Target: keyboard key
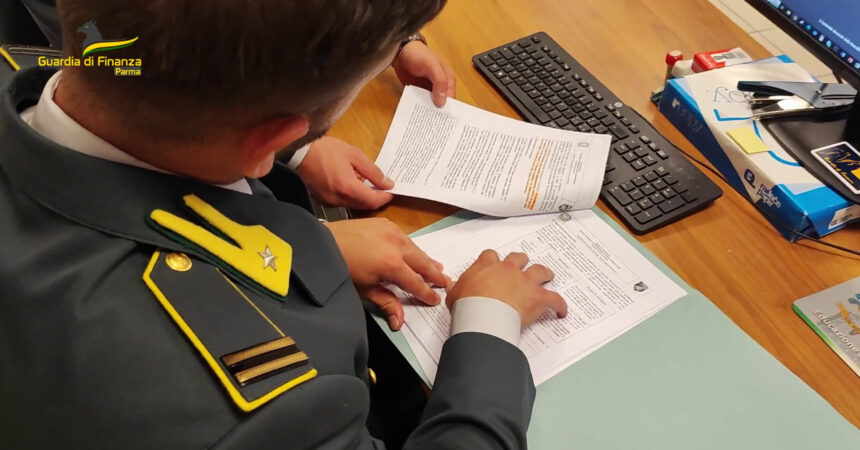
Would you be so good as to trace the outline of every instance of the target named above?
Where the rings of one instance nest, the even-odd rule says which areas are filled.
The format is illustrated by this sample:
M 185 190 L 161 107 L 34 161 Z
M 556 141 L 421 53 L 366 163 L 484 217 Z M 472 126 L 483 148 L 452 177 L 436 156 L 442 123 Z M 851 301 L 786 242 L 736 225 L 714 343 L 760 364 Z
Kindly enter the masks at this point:
M 528 92 L 533 91 L 539 94 L 538 90 L 531 84 L 527 82 L 521 85 L 520 85 L 523 90 L 524 91 L 528 93 Z
M 549 96 L 548 101 L 553 104 L 557 104 L 562 102 L 562 99 L 556 95 L 554 95 L 550 97 Z
M 507 59 L 513 58 L 515 56 L 509 47 L 503 47 L 503 48 L 499 50 L 499 51 L 504 58 Z
M 641 224 L 644 224 L 652 221 L 657 218 L 661 215 L 657 208 L 650 208 L 645 210 L 634 216 L 634 219 Z
M 637 171 L 645 169 L 648 166 L 641 160 L 636 160 L 629 165 Z
M 572 131 L 576 131 L 576 127 L 571 124 L 569 124 L 562 127 L 562 128 L 566 130 Z
M 593 94 L 594 98 L 598 101 L 600 101 L 604 100 L 604 97 L 599 93 L 595 93 Z
M 556 110 L 555 109 L 554 105 L 552 105 L 551 103 L 547 103 L 540 107 L 544 112 L 548 112 Z
M 586 124 L 593 128 L 600 124 L 600 123 L 596 118 L 592 117 L 586 120 Z
M 570 103 L 572 102 L 567 102 L 568 105 L 576 112 L 580 114 L 584 113 L 582 112 L 587 112 L 585 107 L 577 103 L 576 103 L 572 105 Z
M 650 185 L 645 185 L 640 188 L 640 190 L 646 195 L 651 195 L 655 193 L 657 191 Z
M 624 118 L 620 111 L 616 110 L 612 112 L 613 116 L 614 116 L 621 120 Z
M 673 185 L 679 181 L 672 175 L 668 175 L 663 178 L 663 179 L 667 184 L 672 185 Z
M 652 142 L 651 142 L 647 145 L 652 151 L 656 151 L 655 152 L 659 150 L 659 148 L 656 143 Z
M 495 72 L 495 76 L 500 79 L 505 77 L 507 76 L 506 72 L 502 71 L 503 70 L 499 70 Z
M 520 45 L 518 44 L 514 44 L 512 45 L 511 45 L 510 49 L 514 54 L 518 54 L 524 52 L 524 51 Z
M 512 70 L 509 71 L 509 76 L 510 76 L 515 79 L 521 77 L 522 75 L 520 72 L 515 69 L 516 68 L 511 67 Z M 525 77 L 522 78 L 525 79 Z
M 569 107 L 566 103 L 562 102 L 559 102 L 556 106 L 557 110 L 562 111 L 562 112 L 568 110 L 569 108 Z
M 697 198 L 694 193 L 690 192 L 681 195 L 681 198 L 688 203 L 691 203 L 698 199 Z
M 605 110 L 601 109 L 598 108 L 597 110 L 593 111 L 594 115 L 599 119 L 603 119 L 607 117 L 609 115 L 608 114 Z M 612 119 L 612 123 L 605 125 L 609 126 L 613 124 L 614 124 L 614 119 Z
M 603 125 L 608 127 L 609 126 L 614 125 L 614 122 L 615 123 L 613 119 L 608 117 L 604 117 L 604 118 L 599 121 L 603 124 Z M 597 111 L 595 113 L 595 118 L 599 118 L 596 113 L 603 113 L 602 109 Z
M 552 119 L 557 119 L 561 117 L 562 116 L 561 113 L 555 110 L 553 110 L 548 112 L 548 116 Z
M 647 155 L 649 155 L 649 153 L 646 149 L 639 147 L 634 150 L 634 152 L 639 158 L 643 157 Z
M 629 182 L 625 182 L 620 185 L 621 189 L 625 191 L 625 192 L 629 192 L 637 188 L 636 187 L 632 182 L 633 181 L 627 181 Z
M 495 51 L 490 54 L 490 56 L 496 61 L 501 61 L 505 59 L 505 58 L 499 51 Z
M 625 154 L 630 151 L 627 147 L 622 144 L 620 145 L 614 146 L 613 149 L 617 154 L 621 155 Z
M 625 126 L 631 126 L 632 124 L 629 119 L 625 117 L 621 117 L 620 119 L 621 123 Z
M 625 129 L 622 128 L 616 125 L 610 125 L 609 127 L 610 133 L 612 133 L 616 138 L 620 139 L 624 139 L 628 136 L 629 136 Z
M 544 97 L 541 95 L 540 95 L 534 99 L 534 101 L 537 105 L 538 106 L 542 106 L 547 103 L 548 103 L 548 100 Z
M 528 111 L 532 113 L 536 120 L 541 123 L 545 123 L 550 121 L 550 119 L 531 99 L 520 87 L 512 83 L 507 85 L 506 87 Z
M 586 89 L 586 91 L 590 94 L 594 94 L 596 93 L 595 89 L 591 86 L 588 86 Z
M 541 42 L 541 41 L 540 37 L 536 36 L 532 36 L 531 38 L 532 42 L 536 43 L 536 44 Z
M 687 187 L 682 184 L 675 184 L 677 185 L 671 187 L 677 194 L 682 194 L 688 191 Z
M 637 202 L 637 204 L 640 208 L 645 209 L 651 208 L 651 207 L 655 205 L 649 199 L 645 198 Z
M 629 139 L 626 143 L 627 146 L 632 149 L 636 149 L 636 148 L 640 147 L 640 143 L 635 139 Z
M 504 77 L 500 80 L 502 84 L 506 85 L 511 83 L 514 81 L 509 77 Z
M 562 113 L 565 118 L 569 119 L 573 119 L 576 115 L 576 114 L 572 109 L 568 109 L 566 110 L 562 110 Z
M 631 215 L 635 215 L 641 211 L 642 211 L 640 207 L 635 203 L 631 203 L 631 204 L 626 206 L 625 209 L 626 212 Z
M 608 132 L 608 128 L 603 125 L 599 125 L 595 127 L 594 126 L 593 130 L 595 133 L 600 134 L 607 134 Z
M 582 80 L 582 76 L 578 73 L 575 73 L 572 75 L 573 79 L 577 81 Z
M 639 189 L 635 189 L 635 190 L 629 192 L 628 194 L 632 200 L 637 201 L 645 197 L 644 193 L 640 190 Z
M 661 179 L 660 180 L 654 181 L 652 184 L 654 188 L 658 190 L 662 190 L 668 187 L 668 184 L 666 183 Z
M 584 120 L 589 120 L 593 118 L 593 114 L 587 111 L 584 110 L 579 113 L 579 117 L 583 119 Z
M 594 113 L 598 111 L 600 111 L 600 105 L 599 105 L 595 103 L 591 103 L 587 108 L 590 112 Z
M 657 173 L 656 175 L 653 171 L 645 174 L 644 177 L 646 180 L 650 182 L 655 180 L 658 178 Z
M 673 188 L 667 188 L 660 191 L 661 195 L 665 198 L 668 199 L 672 198 L 676 196 L 676 193 L 671 189 Z
M 648 154 L 642 159 L 645 164 L 649 166 L 656 164 L 658 160 L 654 155 Z
M 664 213 L 668 213 L 673 211 L 684 206 L 685 202 L 681 199 L 677 198 L 672 198 L 674 199 L 669 199 L 659 205 L 659 209 Z
M 554 120 L 555 123 L 561 127 L 565 127 L 564 126 L 569 124 L 570 123 L 569 120 L 563 117 L 559 117 Z M 552 116 L 552 114 L 549 115 Z
M 570 92 L 566 90 L 564 90 L 556 94 L 561 98 L 564 99 L 570 98 L 572 96 Z
M 587 132 L 591 131 L 590 127 L 584 123 L 577 127 L 577 130 L 580 132 Z
M 638 138 L 645 144 L 647 144 L 651 143 L 651 139 L 646 135 L 643 135 Z
M 487 54 L 483 55 L 478 59 L 486 66 L 489 66 L 493 64 L 494 64 L 494 60 Z
M 607 111 L 611 112 L 615 111 L 616 108 L 611 104 L 608 104 L 604 106 L 607 110 Z
M 665 167 L 661 166 L 655 169 L 655 173 L 659 176 L 665 176 L 669 174 L 669 172 Z
M 535 99 L 539 97 L 541 97 L 541 95 L 539 91 L 535 89 L 532 89 L 528 91 L 527 94 L 530 98 Z
M 609 190 L 609 194 L 621 205 L 624 206 L 630 204 L 632 201 L 628 194 L 621 189 L 621 188 L 617 186 Z
M 566 71 L 570 71 L 571 69 L 571 67 L 566 63 L 565 63 L 561 65 L 562 69 Z
M 663 196 L 659 193 L 656 193 L 649 196 L 648 199 L 655 204 L 659 204 L 663 202 L 664 200 Z
M 643 176 L 638 176 L 636 177 L 635 177 L 631 180 L 634 185 L 638 187 L 640 187 L 648 183 L 646 181 Z
M 519 42 L 520 47 L 525 48 L 529 47 L 532 43 L 532 41 L 525 39 L 524 39 L 520 41 Z
M 635 125 L 631 125 L 627 128 L 633 133 L 636 134 L 640 132 L 639 128 Z
M 656 153 L 660 158 L 664 160 L 669 158 L 668 154 L 667 154 L 662 150 L 658 150 Z

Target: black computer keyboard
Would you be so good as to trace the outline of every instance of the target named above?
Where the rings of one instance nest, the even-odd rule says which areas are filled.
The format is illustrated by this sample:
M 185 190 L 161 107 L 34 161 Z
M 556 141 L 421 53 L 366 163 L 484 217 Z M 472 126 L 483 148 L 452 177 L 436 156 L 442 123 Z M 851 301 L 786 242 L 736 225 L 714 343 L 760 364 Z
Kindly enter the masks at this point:
M 618 98 L 545 33 L 540 32 L 477 55 L 473 59 L 474 65 L 528 122 L 575 131 L 613 135 L 601 197 L 634 233 L 646 233 L 697 211 L 722 195 L 722 190 L 690 163 L 673 144 L 668 141 L 635 111 L 621 103 Z

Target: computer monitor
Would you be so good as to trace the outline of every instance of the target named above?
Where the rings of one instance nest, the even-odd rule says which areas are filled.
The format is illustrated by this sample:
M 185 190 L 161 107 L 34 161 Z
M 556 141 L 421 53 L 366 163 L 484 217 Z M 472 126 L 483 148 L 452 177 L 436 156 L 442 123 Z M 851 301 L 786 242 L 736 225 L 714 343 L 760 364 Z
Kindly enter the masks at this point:
M 763 14 L 832 69 L 834 75 L 860 90 L 860 0 L 745 0 Z

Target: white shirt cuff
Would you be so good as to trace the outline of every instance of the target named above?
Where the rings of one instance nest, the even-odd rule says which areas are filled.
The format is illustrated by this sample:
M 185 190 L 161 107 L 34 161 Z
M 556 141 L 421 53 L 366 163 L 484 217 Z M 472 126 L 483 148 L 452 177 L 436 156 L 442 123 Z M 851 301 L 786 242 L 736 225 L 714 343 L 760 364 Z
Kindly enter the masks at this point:
M 508 342 L 515 346 L 519 346 L 521 330 L 521 318 L 518 312 L 511 306 L 499 300 L 485 297 L 466 297 L 455 302 L 452 310 L 451 336 L 465 332 L 478 332 L 492 335 Z
M 310 148 L 311 144 L 307 144 L 295 152 L 291 158 L 287 163 L 287 165 L 290 169 L 295 171 L 303 161 L 307 154 Z

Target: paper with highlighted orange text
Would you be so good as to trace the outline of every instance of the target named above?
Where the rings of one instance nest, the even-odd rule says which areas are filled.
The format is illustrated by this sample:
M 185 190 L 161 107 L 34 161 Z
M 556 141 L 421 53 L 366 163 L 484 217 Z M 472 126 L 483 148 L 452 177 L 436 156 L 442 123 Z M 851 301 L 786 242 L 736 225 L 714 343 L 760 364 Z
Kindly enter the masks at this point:
M 376 162 L 383 172 L 395 182 L 394 194 L 428 199 L 449 204 L 491 216 L 504 217 L 587 209 L 593 207 L 601 189 L 612 136 L 577 132 L 535 125 L 488 112 L 450 98 L 443 108 L 433 106 L 430 91 L 408 85 L 404 90 L 389 131 Z

